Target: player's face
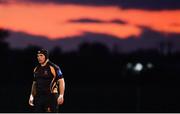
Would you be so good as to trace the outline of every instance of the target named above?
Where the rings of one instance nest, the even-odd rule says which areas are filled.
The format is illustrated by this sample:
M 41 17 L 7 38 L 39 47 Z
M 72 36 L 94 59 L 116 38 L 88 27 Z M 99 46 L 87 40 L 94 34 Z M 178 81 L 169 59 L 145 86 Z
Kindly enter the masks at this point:
M 37 58 L 39 63 L 42 64 L 45 62 L 45 55 L 43 54 L 37 54 Z

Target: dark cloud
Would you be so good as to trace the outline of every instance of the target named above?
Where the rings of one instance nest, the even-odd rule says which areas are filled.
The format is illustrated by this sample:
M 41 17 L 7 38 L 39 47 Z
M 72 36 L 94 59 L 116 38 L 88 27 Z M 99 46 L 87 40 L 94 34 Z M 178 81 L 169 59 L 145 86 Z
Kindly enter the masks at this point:
M 172 9 L 180 9 L 180 1 L 178 0 L 81 0 L 83 1 L 77 0 L 56 0 L 62 3 L 68 3 L 79 4 L 94 5 L 98 5 L 102 6 L 100 5 L 110 6 L 108 5 L 118 6 L 126 9 L 127 8 L 144 9 L 151 10 L 155 10 Z
M 122 24 L 126 24 L 128 23 L 122 20 L 117 19 L 116 21 L 116 19 L 111 21 L 103 21 L 95 19 L 92 19 L 85 18 L 76 20 L 71 20 L 68 22 L 77 23 L 109 23 Z
M 89 19 L 83 18 L 85 19 L 72 20 L 68 21 L 70 22 L 77 23 L 103 23 L 105 22 L 100 20 L 94 19 Z
M 52 3 L 71 4 L 87 5 L 100 6 L 118 6 L 122 8 L 128 8 L 139 9 L 154 10 L 175 9 L 180 9 L 180 0 L 17 0 L 15 1 L 24 2 L 28 2 L 45 3 Z M 9 0 L 0 0 L 0 4 L 2 2 L 6 2 Z
M 126 24 L 128 23 L 122 20 L 117 19 L 116 21 L 116 19 L 111 21 L 112 23 L 121 24 Z

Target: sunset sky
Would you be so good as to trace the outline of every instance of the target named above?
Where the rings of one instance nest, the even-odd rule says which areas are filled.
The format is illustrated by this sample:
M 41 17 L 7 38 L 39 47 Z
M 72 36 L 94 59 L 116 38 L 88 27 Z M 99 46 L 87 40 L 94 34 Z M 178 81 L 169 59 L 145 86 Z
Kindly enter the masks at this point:
M 134 0 L 137 2 L 133 2 L 129 0 L 112 0 L 111 2 L 108 0 L 88 0 L 84 1 L 76 0 L 0 0 L 0 28 L 7 29 L 16 32 L 20 32 L 27 33 L 33 35 L 42 36 L 46 37 L 50 39 L 61 39 L 69 37 L 82 36 L 86 32 L 109 35 L 116 37 L 120 39 L 125 39 L 129 37 L 133 36 L 138 38 L 142 33 L 144 27 L 148 28 L 161 33 L 166 34 L 180 34 L 180 2 L 177 0 L 156 0 L 158 1 L 148 0 L 143 2 L 143 0 Z

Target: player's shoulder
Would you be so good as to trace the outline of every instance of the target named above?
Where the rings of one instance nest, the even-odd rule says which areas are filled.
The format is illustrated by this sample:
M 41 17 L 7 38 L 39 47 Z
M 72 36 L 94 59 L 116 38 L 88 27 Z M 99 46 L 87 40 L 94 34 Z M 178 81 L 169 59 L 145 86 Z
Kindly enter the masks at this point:
M 56 69 L 59 69 L 59 66 L 54 63 L 50 61 L 48 62 L 50 66 L 51 67 L 52 67 Z
M 39 67 L 39 65 L 35 66 L 33 71 L 36 72 Z

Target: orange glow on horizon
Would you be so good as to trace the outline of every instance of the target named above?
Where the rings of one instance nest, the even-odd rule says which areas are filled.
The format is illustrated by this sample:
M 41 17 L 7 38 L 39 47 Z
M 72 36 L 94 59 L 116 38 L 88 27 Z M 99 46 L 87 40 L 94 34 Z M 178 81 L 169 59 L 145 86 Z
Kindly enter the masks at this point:
M 19 31 L 28 33 L 34 35 L 38 35 L 45 36 L 52 39 L 70 37 L 83 35 L 84 32 L 88 32 L 104 34 L 111 35 L 120 38 L 127 38 L 131 36 L 139 36 L 143 30 L 138 26 L 144 26 L 160 32 L 171 33 L 180 33 L 180 14 L 180 10 L 150 11 L 139 10 L 131 9 L 127 10 L 123 10 L 117 7 L 113 7 L 111 6 L 107 7 L 97 6 L 88 6 L 74 5 L 40 4 L 23 4 L 17 3 L 15 4 L 3 4 L 5 5 L 0 4 L 0 20 L 1 18 L 0 27 L 2 28 L 9 29 L 15 31 Z M 104 23 L 83 23 L 69 22 L 72 20 L 78 20 L 81 19 L 88 19 L 99 20 Z M 121 20 L 127 22 L 126 24 L 112 23 L 110 22 L 114 20 Z

